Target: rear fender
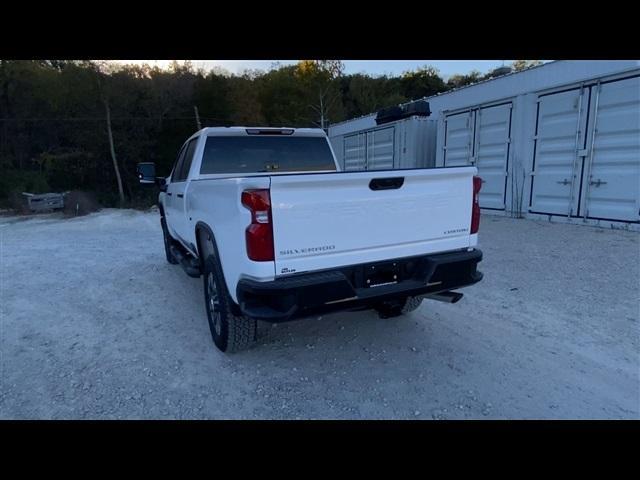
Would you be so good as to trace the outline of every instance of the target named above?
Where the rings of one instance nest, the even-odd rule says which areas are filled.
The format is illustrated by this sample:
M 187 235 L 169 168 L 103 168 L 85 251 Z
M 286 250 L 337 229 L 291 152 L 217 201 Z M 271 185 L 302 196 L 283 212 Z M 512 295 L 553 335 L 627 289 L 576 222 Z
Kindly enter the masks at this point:
M 228 283 L 225 277 L 223 268 L 214 234 L 211 228 L 203 222 L 199 221 L 195 227 L 195 235 L 196 239 L 198 256 L 202 272 L 204 272 L 204 260 L 212 254 L 220 265 L 224 283 L 228 292 L 231 291 Z M 229 300 L 233 315 L 241 315 L 240 309 L 229 295 Z

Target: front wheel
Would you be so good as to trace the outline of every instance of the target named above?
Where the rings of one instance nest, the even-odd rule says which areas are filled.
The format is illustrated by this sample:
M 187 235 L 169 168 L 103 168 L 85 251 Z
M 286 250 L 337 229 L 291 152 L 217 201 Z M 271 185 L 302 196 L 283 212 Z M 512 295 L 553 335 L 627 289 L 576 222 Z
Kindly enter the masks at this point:
M 220 266 L 214 257 L 210 255 L 205 261 L 203 274 L 205 303 L 209 326 L 213 341 L 217 348 L 223 352 L 237 352 L 245 349 L 252 345 L 256 339 L 257 321 L 241 315 L 234 315 L 231 308 L 231 299 L 228 294 Z

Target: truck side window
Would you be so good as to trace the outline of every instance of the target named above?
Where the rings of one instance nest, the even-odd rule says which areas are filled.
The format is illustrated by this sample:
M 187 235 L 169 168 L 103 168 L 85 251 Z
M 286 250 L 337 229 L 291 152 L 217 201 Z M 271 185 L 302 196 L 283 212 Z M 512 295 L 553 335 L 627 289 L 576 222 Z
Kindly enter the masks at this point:
M 188 144 L 185 150 L 185 154 L 179 170 L 178 175 L 177 181 L 183 181 L 187 178 L 193 159 L 197 143 L 198 138 L 193 138 Z
M 171 183 L 179 181 L 179 173 L 182 166 L 186 150 L 186 144 L 182 146 L 175 163 L 174 167 L 171 173 Z

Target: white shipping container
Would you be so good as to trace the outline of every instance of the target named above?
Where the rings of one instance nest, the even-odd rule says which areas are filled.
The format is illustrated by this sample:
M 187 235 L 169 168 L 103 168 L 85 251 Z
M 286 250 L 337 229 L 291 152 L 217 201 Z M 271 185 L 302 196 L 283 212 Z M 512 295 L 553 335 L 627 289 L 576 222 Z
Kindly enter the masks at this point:
M 354 124 L 355 130 L 341 129 L 337 135 L 330 127 L 330 140 L 336 156 L 343 170 L 348 171 L 391 169 L 424 168 L 435 167 L 437 122 L 426 117 L 414 116 L 400 120 L 379 125 L 375 125 L 368 128 L 358 129 L 359 125 Z

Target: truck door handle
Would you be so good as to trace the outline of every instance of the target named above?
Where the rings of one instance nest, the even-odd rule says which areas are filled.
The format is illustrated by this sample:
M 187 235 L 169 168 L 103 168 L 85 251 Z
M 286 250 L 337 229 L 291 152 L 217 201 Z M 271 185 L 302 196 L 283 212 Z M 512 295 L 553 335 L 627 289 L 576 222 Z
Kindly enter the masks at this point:
M 404 181 L 404 177 L 395 177 L 393 178 L 380 178 L 372 179 L 369 184 L 369 188 L 372 190 L 379 190 L 398 189 L 403 186 Z
M 183 198 L 184 196 L 184 194 L 178 193 L 177 196 L 179 198 Z
M 172 193 L 171 192 L 167 192 L 165 193 L 169 196 L 172 196 Z

